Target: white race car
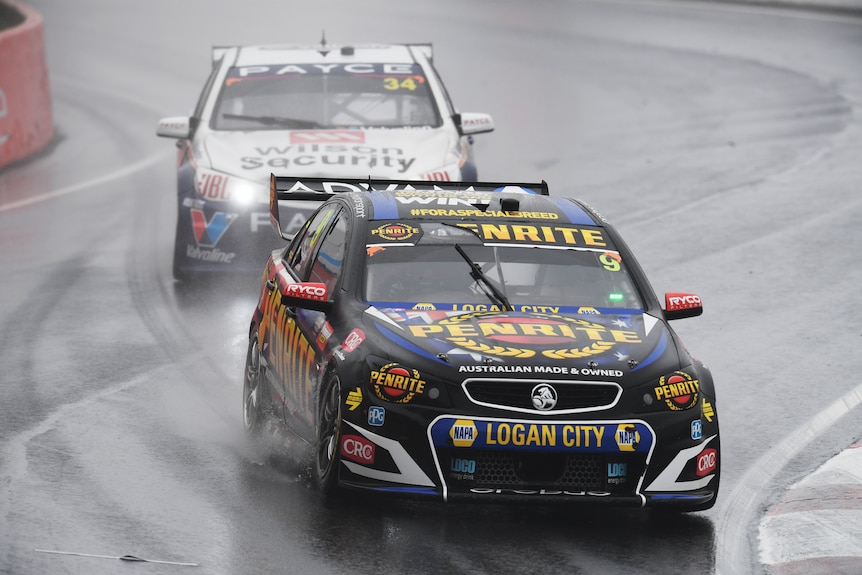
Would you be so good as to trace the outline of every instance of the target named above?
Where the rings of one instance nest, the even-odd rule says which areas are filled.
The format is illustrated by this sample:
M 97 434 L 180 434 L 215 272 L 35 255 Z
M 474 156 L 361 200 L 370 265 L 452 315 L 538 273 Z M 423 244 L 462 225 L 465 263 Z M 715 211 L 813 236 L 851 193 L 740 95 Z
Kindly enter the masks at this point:
M 458 113 L 432 63 L 431 44 L 363 45 L 331 45 L 323 42 L 318 46 L 289 45 L 222 47 L 213 48 L 213 68 L 192 115 L 160 119 L 157 135 L 178 139 L 178 211 L 173 272 L 178 280 L 199 272 L 246 271 L 257 273 L 273 247 L 269 230 L 268 189 L 270 173 L 300 177 L 340 177 L 476 181 L 477 173 L 472 154 L 472 135 L 494 130 L 493 118 L 483 113 Z M 283 205 L 280 220 L 287 233 L 298 231 L 310 212 L 299 203 Z

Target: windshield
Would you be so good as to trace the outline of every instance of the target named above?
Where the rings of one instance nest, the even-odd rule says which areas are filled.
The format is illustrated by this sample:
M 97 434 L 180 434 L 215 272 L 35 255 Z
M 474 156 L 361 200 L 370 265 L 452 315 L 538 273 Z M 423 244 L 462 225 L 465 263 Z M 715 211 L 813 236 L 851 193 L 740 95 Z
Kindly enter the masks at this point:
M 229 70 L 221 91 L 211 125 L 215 130 L 239 130 L 436 127 L 442 124 L 425 75 L 418 64 L 303 65 L 290 65 L 251 67 L 233 67 Z
M 475 304 L 496 305 L 502 309 L 507 302 L 516 309 L 524 305 L 541 305 L 579 308 L 583 307 L 643 309 L 642 300 L 617 251 L 540 245 L 486 245 L 469 230 L 448 227 L 444 237 L 434 233 L 433 224 L 422 224 L 412 236 L 422 236 L 416 243 L 382 244 L 369 242 L 365 290 L 366 301 L 379 304 L 390 304 L 394 307 L 412 307 L 418 303 L 447 304 Z M 474 269 L 460 253 L 456 245 L 477 265 Z M 481 270 L 481 279 L 470 273 L 475 269 Z M 499 291 L 504 297 L 496 297 L 494 290 Z

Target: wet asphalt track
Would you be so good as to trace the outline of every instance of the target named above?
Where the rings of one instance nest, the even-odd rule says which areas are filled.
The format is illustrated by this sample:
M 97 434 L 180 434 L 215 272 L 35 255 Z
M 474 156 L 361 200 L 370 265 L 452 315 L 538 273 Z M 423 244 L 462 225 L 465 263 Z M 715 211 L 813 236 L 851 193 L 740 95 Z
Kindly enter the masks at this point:
M 58 140 L 49 152 L 0 176 L 0 573 L 118 573 L 117 559 L 44 553 L 54 551 L 196 563 L 198 567 L 151 563 L 146 573 L 579 573 L 758 572 L 758 520 L 789 485 L 859 438 L 860 409 L 850 409 L 811 437 L 799 432 L 817 415 L 858 388 L 861 313 L 855 303 L 862 274 L 860 215 L 862 172 L 862 24 L 843 13 L 774 12 L 765 8 L 685 2 L 456 2 L 276 3 L 150 2 L 132 6 L 93 0 L 62 3 L 31 1 L 44 16 Z M 687 347 L 712 366 L 718 387 L 724 463 L 720 501 L 713 511 L 670 519 L 641 512 L 446 506 L 354 498 L 339 509 L 322 505 L 301 468 L 263 458 L 245 445 L 240 424 L 240 376 L 257 277 L 197 290 L 180 289 L 169 277 L 173 227 L 173 146 L 153 135 L 158 118 L 188 112 L 207 73 L 210 44 L 292 41 L 317 42 L 323 28 L 331 41 L 433 41 L 437 65 L 460 109 L 493 113 L 499 130 L 476 141 L 482 179 L 548 180 L 553 193 L 585 198 L 618 225 L 659 291 L 688 290 L 703 296 L 706 315 L 675 324 Z

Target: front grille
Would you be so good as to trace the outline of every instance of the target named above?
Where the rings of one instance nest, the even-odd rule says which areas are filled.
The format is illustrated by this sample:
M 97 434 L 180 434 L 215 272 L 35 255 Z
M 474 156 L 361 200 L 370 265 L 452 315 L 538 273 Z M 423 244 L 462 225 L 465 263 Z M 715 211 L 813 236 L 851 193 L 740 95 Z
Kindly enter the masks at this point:
M 516 454 L 509 452 L 488 451 L 476 453 L 476 463 L 475 486 L 491 485 L 496 486 L 510 485 L 517 486 L 539 484 L 552 487 L 593 490 L 601 489 L 604 485 L 603 458 L 596 455 L 550 454 Z
M 558 413 L 564 411 L 598 409 L 613 406 L 621 392 L 621 387 L 614 383 L 598 383 L 522 380 L 505 380 L 475 379 L 464 382 L 464 389 L 470 399 L 476 403 L 507 409 L 545 413 Z M 557 403 L 554 408 L 543 412 L 535 409 L 532 402 L 532 390 L 541 383 L 547 383 L 557 391 Z
M 498 450 L 471 450 L 444 448 L 437 451 L 446 483 L 451 493 L 465 493 L 475 489 L 510 490 L 558 490 L 575 493 L 586 492 L 597 494 L 630 495 L 634 493 L 639 480 L 646 471 L 646 458 L 644 454 L 548 452 L 525 452 Z

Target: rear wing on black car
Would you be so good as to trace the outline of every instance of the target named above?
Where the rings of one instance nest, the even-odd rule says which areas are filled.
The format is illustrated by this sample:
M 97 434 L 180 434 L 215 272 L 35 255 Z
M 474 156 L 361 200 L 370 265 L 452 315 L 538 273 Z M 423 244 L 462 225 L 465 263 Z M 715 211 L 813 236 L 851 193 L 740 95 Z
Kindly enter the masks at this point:
M 392 192 L 401 191 L 510 192 L 529 193 L 549 196 L 548 183 L 479 182 L 410 180 L 401 180 L 374 178 L 361 179 L 345 178 L 330 179 L 326 178 L 278 176 L 271 174 L 270 185 L 270 215 L 273 228 L 283 239 L 291 239 L 281 229 L 279 218 L 279 201 L 292 200 L 322 202 L 339 193 L 363 191 L 375 191 Z

